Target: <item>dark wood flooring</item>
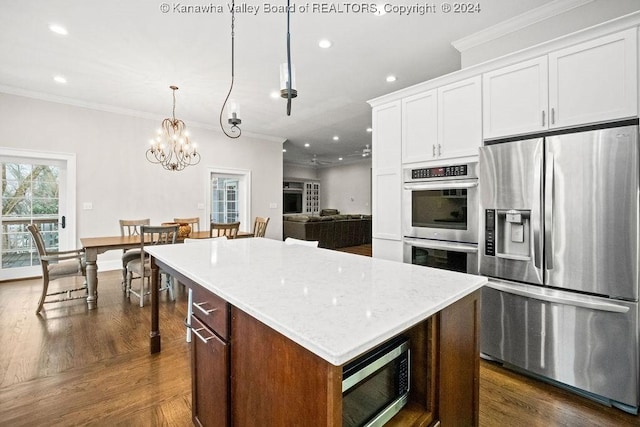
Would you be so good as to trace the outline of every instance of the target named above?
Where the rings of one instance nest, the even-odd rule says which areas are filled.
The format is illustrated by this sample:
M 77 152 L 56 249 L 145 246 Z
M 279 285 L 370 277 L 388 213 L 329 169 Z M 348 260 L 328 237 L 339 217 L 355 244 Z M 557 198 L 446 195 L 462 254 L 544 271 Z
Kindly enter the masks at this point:
M 135 297 L 130 301 L 121 294 L 119 271 L 100 272 L 99 309 L 88 311 L 83 300 L 46 305 L 41 317 L 34 314 L 40 288 L 40 279 L 0 283 L 0 426 L 58 426 L 81 425 L 110 426 L 190 426 L 191 420 L 190 349 L 184 338 L 183 320 L 186 315 L 186 291 L 178 289 L 175 303 L 162 294 L 160 307 L 163 352 L 158 355 L 149 355 L 148 340 L 150 320 L 150 306 L 138 307 Z M 482 360 L 480 371 L 480 426 L 640 426 L 640 418 L 606 407 L 552 386 L 506 370 Z M 367 255 L 367 248 L 358 247 L 347 251 Z

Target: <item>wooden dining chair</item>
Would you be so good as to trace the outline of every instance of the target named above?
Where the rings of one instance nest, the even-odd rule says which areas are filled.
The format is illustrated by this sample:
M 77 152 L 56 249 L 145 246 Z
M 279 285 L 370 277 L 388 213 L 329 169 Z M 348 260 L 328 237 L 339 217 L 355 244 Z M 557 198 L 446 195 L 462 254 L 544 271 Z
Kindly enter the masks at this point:
M 121 237 L 130 236 L 136 236 L 140 235 L 140 226 L 145 225 L 150 225 L 150 218 L 145 219 L 131 220 L 119 220 Z M 140 249 L 124 249 L 121 259 L 122 261 L 122 287 L 124 291 L 126 287 L 127 264 L 131 261 L 140 257 Z
M 266 229 L 270 218 L 268 217 L 256 217 L 254 224 L 253 233 L 253 237 L 265 237 Z
M 43 280 L 41 296 L 36 310 L 36 314 L 40 313 L 45 303 L 51 303 L 68 301 L 78 299 L 87 299 L 86 267 L 84 249 L 79 249 L 63 251 L 55 251 L 47 250 L 44 240 L 38 228 L 35 224 L 30 224 L 26 227 L 31 234 L 39 256 L 42 269 L 42 276 Z M 74 276 L 84 276 L 84 282 L 82 286 L 48 293 L 49 283 L 54 280 Z M 47 300 L 47 296 L 66 295 L 60 298 L 52 300 Z
M 173 220 L 177 223 L 182 224 L 186 224 L 190 225 L 192 231 L 197 232 L 201 231 L 200 230 L 200 217 L 184 218 L 175 217 Z
M 139 303 L 140 307 L 144 307 L 144 297 L 150 294 L 151 272 L 150 258 L 144 251 L 145 246 L 167 244 L 175 244 L 178 232 L 178 225 L 157 226 L 143 225 L 140 228 L 140 253 L 139 257 L 130 261 L 127 265 L 127 271 L 125 291 L 128 298 L 132 293 L 139 298 Z M 162 287 L 162 279 L 160 282 L 160 287 L 159 291 L 168 291 L 172 301 L 176 299 L 173 290 L 173 280 L 167 276 L 166 285 Z M 134 278 L 140 278 L 140 286 L 139 290 L 132 289 L 131 283 Z M 145 277 L 148 284 L 148 289 L 145 290 Z
M 229 239 L 235 239 L 239 230 L 240 222 L 226 223 L 219 223 L 211 222 L 210 237 L 218 237 L 225 236 Z

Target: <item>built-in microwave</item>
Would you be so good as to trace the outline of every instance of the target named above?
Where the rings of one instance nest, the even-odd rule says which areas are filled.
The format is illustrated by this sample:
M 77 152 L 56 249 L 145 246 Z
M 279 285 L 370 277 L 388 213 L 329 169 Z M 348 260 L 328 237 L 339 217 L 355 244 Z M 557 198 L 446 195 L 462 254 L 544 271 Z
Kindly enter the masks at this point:
M 445 166 L 414 168 L 406 168 L 403 173 L 404 182 L 403 187 L 403 234 L 408 237 L 432 239 L 448 241 L 478 243 L 478 181 L 477 162 L 469 163 Z
M 343 395 L 343 427 L 373 427 L 382 426 L 403 408 L 408 400 L 410 385 L 410 356 L 409 341 L 403 337 L 397 337 L 349 363 L 343 369 L 342 391 Z

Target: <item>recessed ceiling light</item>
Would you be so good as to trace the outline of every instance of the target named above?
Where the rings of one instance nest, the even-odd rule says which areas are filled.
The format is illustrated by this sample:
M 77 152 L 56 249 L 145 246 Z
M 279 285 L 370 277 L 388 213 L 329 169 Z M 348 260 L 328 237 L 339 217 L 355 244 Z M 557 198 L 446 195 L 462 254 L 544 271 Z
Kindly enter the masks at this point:
M 370 127 L 369 126 L 366 130 L 366 132 L 372 133 L 370 132 L 372 132 L 372 128 Z
M 58 75 L 53 77 L 54 81 L 61 84 L 65 84 L 67 83 L 67 79 L 64 76 Z
M 332 46 L 332 42 L 330 40 L 326 39 L 321 39 L 318 44 L 320 48 L 326 49 L 331 47 Z
M 338 160 L 341 161 L 344 159 L 341 157 L 339 157 Z
M 282 152 L 286 152 L 288 151 L 284 148 L 283 147 Z
M 57 24 L 50 24 L 49 27 L 50 30 L 55 33 L 61 35 L 68 35 L 67 29 Z
M 305 147 L 307 148 L 311 146 L 310 145 L 309 143 L 305 143 L 304 146 Z
M 339 140 L 339 136 L 335 135 L 337 136 L 333 136 L 333 140 L 335 141 L 338 141 Z
M 386 77 L 386 81 L 390 83 L 393 82 L 395 82 L 397 80 L 395 76 L 394 75 L 390 75 Z
M 280 94 L 279 92 L 274 90 L 270 93 L 270 97 L 274 99 L 280 98 Z

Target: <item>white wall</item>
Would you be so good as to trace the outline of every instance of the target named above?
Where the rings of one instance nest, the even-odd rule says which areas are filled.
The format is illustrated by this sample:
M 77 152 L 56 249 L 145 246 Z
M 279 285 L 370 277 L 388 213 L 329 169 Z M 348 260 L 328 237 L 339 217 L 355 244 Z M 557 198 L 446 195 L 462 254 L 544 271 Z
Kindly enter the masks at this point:
M 318 169 L 318 176 L 320 180 L 321 190 L 321 208 L 333 208 L 337 209 L 342 213 L 352 213 L 371 214 L 371 159 L 351 164 Z
M 80 237 L 119 235 L 118 219 L 150 218 L 152 223 L 170 221 L 175 217 L 201 216 L 201 229 L 208 229 L 208 220 L 205 216 L 205 210 L 198 210 L 198 203 L 204 203 L 208 186 L 207 167 L 214 167 L 252 170 L 252 184 L 251 216 L 270 216 L 266 238 L 282 239 L 282 143 L 271 140 L 244 137 L 232 141 L 217 131 L 193 127 L 185 120 L 187 127 L 198 145 L 202 158 L 200 164 L 180 172 L 171 172 L 148 162 L 144 157 L 150 139 L 161 121 L 129 116 L 0 93 L 0 115 L 3 127 L 0 137 L 0 146 L 54 152 L 75 153 L 77 157 L 77 216 L 76 235 Z M 120 256 L 119 250 L 100 255 L 99 265 L 112 265 Z M 83 202 L 92 202 L 93 210 L 82 210 Z M 253 224 L 242 224 L 241 229 L 250 230 Z M 270 203 L 277 203 L 277 209 L 270 208 Z
M 640 0 L 595 0 L 548 19 L 520 29 L 504 36 L 466 50 L 461 53 L 461 63 L 464 68 L 557 38 L 630 13 L 640 10 Z

